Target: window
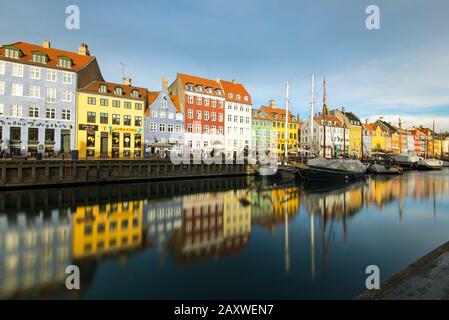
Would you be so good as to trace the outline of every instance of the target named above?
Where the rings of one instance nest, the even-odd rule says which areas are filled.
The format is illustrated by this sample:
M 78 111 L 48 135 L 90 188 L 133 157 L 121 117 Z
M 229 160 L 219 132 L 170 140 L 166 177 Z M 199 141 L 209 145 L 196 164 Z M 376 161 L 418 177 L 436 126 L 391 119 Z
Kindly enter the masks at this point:
M 237 101 L 238 100 L 242 99 L 241 98 L 241 97 L 238 93 L 236 96 Z
M 182 133 L 182 125 L 176 125 L 176 133 Z
M 63 90 L 62 93 L 62 101 L 65 102 L 71 102 L 72 100 L 72 92 L 68 90 Z
M 94 112 L 87 112 L 87 122 L 90 123 L 96 123 L 96 113 Z
M 201 120 L 202 118 L 202 112 L 198 110 L 197 109 L 196 116 L 197 120 Z
M 118 100 L 113 100 L 112 102 L 112 106 L 115 107 L 120 107 L 121 105 L 120 101 Z
M 127 115 L 124 115 L 124 125 L 127 126 L 131 126 L 131 116 Z
M 167 129 L 168 132 L 171 133 L 174 131 L 174 125 L 172 124 L 168 124 Z
M 56 82 L 57 80 L 57 71 L 55 70 L 48 70 L 47 73 L 47 81 Z
M 92 97 L 88 97 L 88 99 L 87 103 L 90 105 L 96 105 L 96 98 Z
M 2 96 L 5 92 L 5 82 L 1 81 L 0 82 L 0 94 L 2 94 Z
M 216 121 L 216 113 L 214 112 L 212 113 L 211 114 L 211 119 L 212 121 Z
M 232 93 L 228 93 L 228 98 L 233 98 L 233 94 Z
M 63 83 L 68 84 L 72 84 L 73 80 L 73 78 L 72 74 L 68 72 L 64 72 L 63 75 Z
M 122 95 L 123 93 L 123 92 L 122 88 L 118 87 L 117 86 L 114 90 L 115 95 Z
M 160 107 L 163 108 L 167 108 L 167 101 L 160 101 Z
M 196 127 L 195 133 L 200 134 L 201 134 L 201 124 L 197 124 Z
M 156 110 L 151 110 L 151 117 L 156 118 L 158 117 L 158 111 Z
M 0 74 L 4 75 L 5 73 L 5 65 L 6 65 L 4 61 L 0 61 Z
M 193 119 L 193 110 L 192 109 L 188 109 L 188 117 L 189 119 Z
M 218 132 L 221 136 L 223 133 L 223 127 L 221 126 L 219 127 L 218 128 Z
M 13 83 L 12 86 L 12 93 L 10 93 L 14 96 L 23 96 L 23 84 L 19 84 Z
M 142 126 L 142 117 L 140 116 L 135 116 L 135 126 Z
M 216 107 L 216 103 L 217 101 L 216 100 L 212 100 L 212 107 L 215 108 Z
M 193 133 L 193 125 L 192 124 L 188 124 L 187 128 L 187 132 L 192 133 Z
M 72 60 L 70 58 L 66 57 L 59 57 L 58 60 L 58 67 L 65 68 L 71 68 L 72 66 Z
M 223 113 L 219 113 L 219 122 L 223 122 Z
M 53 129 L 45 129 L 45 142 L 49 142 L 51 143 L 55 141 L 55 130 Z
M 112 124 L 115 125 L 120 125 L 120 115 L 116 114 L 113 114 L 112 117 Z
M 224 102 L 223 101 L 219 101 L 219 107 L 222 108 L 224 107 Z
M 250 101 L 249 100 L 248 96 L 244 96 L 244 101 L 246 102 Z
M 209 106 L 209 99 L 207 98 L 204 99 L 204 104 L 205 106 Z
M 216 134 L 216 126 L 211 126 L 211 134 Z
M 47 88 L 46 97 L 47 104 L 48 103 L 56 103 L 56 89 L 54 88 Z
M 65 120 L 70 120 L 71 118 L 71 113 L 69 109 L 62 109 L 62 119 Z
M 131 109 L 132 107 L 132 103 L 130 102 L 125 101 L 124 104 L 124 108 L 127 109 Z
M 29 117 L 32 118 L 38 118 L 39 116 L 39 107 L 35 106 L 30 106 L 29 109 Z
M 107 93 L 107 86 L 105 85 L 100 85 L 99 90 L 100 93 Z
M 209 112 L 207 111 L 205 111 L 204 116 L 204 120 L 208 121 L 209 119 Z
M 34 79 L 38 80 L 42 77 L 40 75 L 41 73 L 41 68 L 39 67 L 30 67 L 30 79 Z
M 166 118 L 166 114 L 165 111 L 161 111 L 160 114 L 160 118 L 164 118 L 162 119 Z
M 152 122 L 150 124 L 150 131 L 152 132 L 156 132 L 157 130 L 157 128 L 156 123 Z
M 40 98 L 40 87 L 38 86 L 30 86 L 30 91 L 29 96 L 35 98 Z
M 194 99 L 193 96 L 189 95 L 188 96 L 188 102 L 189 104 L 193 104 L 194 103 Z
M 171 112 L 169 112 L 168 115 L 168 119 L 172 119 L 170 120 L 174 119 L 174 114 Z
M 55 108 L 46 108 L 46 118 L 49 119 L 55 119 Z
M 20 55 L 20 53 L 19 49 L 15 48 L 5 48 L 4 55 L 5 57 L 15 59 L 19 59 Z
M 28 131 L 28 143 L 33 142 L 33 143 L 37 143 L 38 141 L 38 137 L 39 129 L 37 128 L 29 128 Z
M 161 132 L 165 132 L 166 130 L 166 124 L 162 123 L 160 123 L 159 126 L 159 131 Z
M 24 66 L 20 64 L 14 63 L 12 66 L 12 76 L 19 77 L 23 77 L 24 67 Z
M 11 116 L 16 117 L 22 117 L 22 106 L 20 105 L 12 105 L 11 108 Z
M 142 110 L 143 106 L 142 103 L 136 103 L 135 105 L 135 109 L 138 110 Z
M 38 52 L 32 54 L 32 62 L 46 64 L 47 62 L 47 56 L 45 54 Z
M 139 96 L 139 92 L 136 90 L 132 90 L 131 95 L 133 96 L 131 97 L 138 98 Z
M 202 105 L 202 97 L 197 97 L 197 105 Z
M 108 106 L 108 100 L 103 98 L 100 98 L 100 106 Z
M 100 123 L 103 124 L 108 124 L 108 114 L 106 113 L 100 113 Z

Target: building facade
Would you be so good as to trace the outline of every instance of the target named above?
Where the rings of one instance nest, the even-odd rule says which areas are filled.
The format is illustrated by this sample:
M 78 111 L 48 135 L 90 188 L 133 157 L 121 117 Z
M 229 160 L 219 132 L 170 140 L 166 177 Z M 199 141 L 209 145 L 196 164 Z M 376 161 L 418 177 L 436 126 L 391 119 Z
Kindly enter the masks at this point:
M 135 87 L 131 85 L 131 79 L 125 77 L 123 85 L 101 81 L 95 81 L 83 88 L 79 90 L 77 102 L 77 137 L 79 153 L 80 158 L 141 158 L 143 150 L 142 138 L 144 133 L 143 128 L 144 111 L 146 107 L 147 99 L 147 90 L 143 88 Z
M 22 42 L 18 42 L 0 47 L 0 132 L 1 150 L 3 154 L 34 157 L 39 153 L 45 156 L 49 157 L 61 154 L 67 154 L 72 150 L 76 150 L 75 123 L 76 95 L 77 89 L 89 81 L 103 79 L 96 58 L 91 56 L 86 45 L 82 44 L 76 53 L 51 48 L 50 43 L 46 41 L 40 46 Z
M 227 157 L 228 157 L 242 153 L 244 149 L 249 149 L 251 145 L 251 128 L 252 106 L 252 102 L 251 97 L 246 89 L 242 84 L 238 83 L 234 80 L 232 82 L 221 80 L 220 81 L 226 97 L 225 104 L 224 120 L 225 136 L 225 150 Z
M 261 110 L 265 112 L 269 115 L 273 122 L 273 128 L 276 133 L 277 147 L 276 152 L 280 155 L 285 154 L 285 148 L 287 147 L 289 154 L 297 154 L 298 150 L 299 142 L 299 121 L 289 110 L 288 115 L 288 129 L 286 130 L 287 123 L 286 110 L 278 107 L 276 101 L 270 100 L 268 106 L 261 106 Z M 285 137 L 287 132 L 287 138 Z
M 172 83 L 168 89 L 168 93 L 178 97 L 180 109 L 184 114 L 184 139 L 185 143 L 191 150 L 194 157 L 197 158 L 204 154 L 209 154 L 214 150 L 218 150 L 222 151 L 224 148 L 224 136 L 225 94 L 219 80 L 212 80 L 185 74 L 178 73 L 176 80 Z
M 149 92 L 148 97 L 148 107 L 145 112 L 144 134 L 145 148 L 145 156 L 150 156 L 159 153 L 174 151 L 180 153 L 184 140 L 184 116 L 180 109 L 178 97 L 168 95 L 166 80 L 164 78 L 162 88 L 160 92 Z
M 272 152 L 277 151 L 277 139 L 276 132 L 274 128 L 272 119 L 271 119 L 270 115 L 263 110 L 253 110 L 252 119 L 252 151 L 257 153 Z

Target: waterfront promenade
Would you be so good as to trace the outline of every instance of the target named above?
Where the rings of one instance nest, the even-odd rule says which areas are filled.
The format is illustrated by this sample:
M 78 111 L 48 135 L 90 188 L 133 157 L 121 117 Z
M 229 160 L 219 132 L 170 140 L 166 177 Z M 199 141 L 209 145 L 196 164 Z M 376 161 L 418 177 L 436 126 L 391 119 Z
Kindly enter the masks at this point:
M 364 293 L 355 299 L 364 300 L 449 300 L 449 241 L 407 267 L 390 278 L 381 283 L 379 290 L 371 290 Z

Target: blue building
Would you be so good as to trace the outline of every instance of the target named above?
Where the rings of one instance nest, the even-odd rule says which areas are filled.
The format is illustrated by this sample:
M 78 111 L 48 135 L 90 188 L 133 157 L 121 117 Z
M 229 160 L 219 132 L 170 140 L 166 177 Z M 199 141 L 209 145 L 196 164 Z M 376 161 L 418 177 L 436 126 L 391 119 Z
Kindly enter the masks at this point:
M 67 154 L 72 150 L 76 150 L 76 135 L 75 120 L 77 89 L 85 86 L 94 80 L 103 80 L 96 58 L 89 55 L 87 44 L 82 44 L 76 53 L 51 48 L 50 43 L 46 40 L 42 46 L 21 42 L 0 46 L 0 139 L 2 155 L 8 154 L 18 156 L 35 156 L 38 152 L 48 157 L 63 154 Z
M 184 116 L 179 107 L 179 101 L 177 97 L 169 95 L 167 88 L 167 80 L 164 76 L 162 83 L 162 88 L 160 92 L 149 92 L 148 99 L 148 107 L 145 114 L 144 130 L 145 152 L 145 156 L 149 156 L 167 151 L 180 151 L 184 141 Z

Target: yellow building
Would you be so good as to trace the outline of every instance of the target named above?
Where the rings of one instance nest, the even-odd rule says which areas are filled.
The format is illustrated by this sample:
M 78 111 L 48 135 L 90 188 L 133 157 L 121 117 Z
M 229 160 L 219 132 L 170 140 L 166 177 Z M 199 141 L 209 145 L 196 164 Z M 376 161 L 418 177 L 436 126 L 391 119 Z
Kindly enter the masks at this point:
M 362 124 L 359 118 L 356 116 L 351 112 L 345 112 L 347 119 L 348 117 L 349 125 L 349 155 L 354 155 L 357 157 L 361 157 L 362 135 Z
M 371 130 L 374 134 L 372 136 L 372 151 L 377 152 L 375 151 L 384 152 L 386 151 L 386 143 L 387 145 L 386 139 L 386 135 L 385 131 L 378 125 L 376 124 L 373 124 L 369 125 Z
M 234 237 L 239 236 L 246 235 L 250 234 L 251 230 L 251 205 L 243 205 L 240 200 L 246 196 L 247 190 L 241 188 L 241 190 L 225 192 L 223 196 L 224 203 L 223 210 L 223 234 L 224 238 Z
M 144 113 L 146 105 L 147 95 L 147 89 L 131 86 L 131 79 L 125 78 L 123 85 L 97 81 L 93 82 L 78 92 L 77 107 L 77 146 L 80 158 L 142 158 L 142 142 L 144 123 Z
M 73 219 L 73 256 L 75 259 L 84 257 L 104 254 L 123 249 L 129 249 L 137 247 L 142 244 L 142 223 L 143 201 L 136 201 L 132 202 L 120 202 L 101 205 L 85 206 L 77 207 Z
M 288 139 L 285 139 L 287 120 L 286 114 L 286 110 L 277 107 L 276 101 L 272 100 L 269 102 L 269 106 L 261 106 L 261 110 L 265 111 L 271 116 L 273 123 L 273 128 L 276 133 L 277 139 L 277 148 L 276 152 L 279 154 L 285 154 L 286 143 L 287 143 L 288 153 L 291 154 L 297 154 L 298 147 L 299 141 L 299 130 L 300 128 L 299 121 L 290 111 L 288 114 L 288 131 L 287 129 Z

